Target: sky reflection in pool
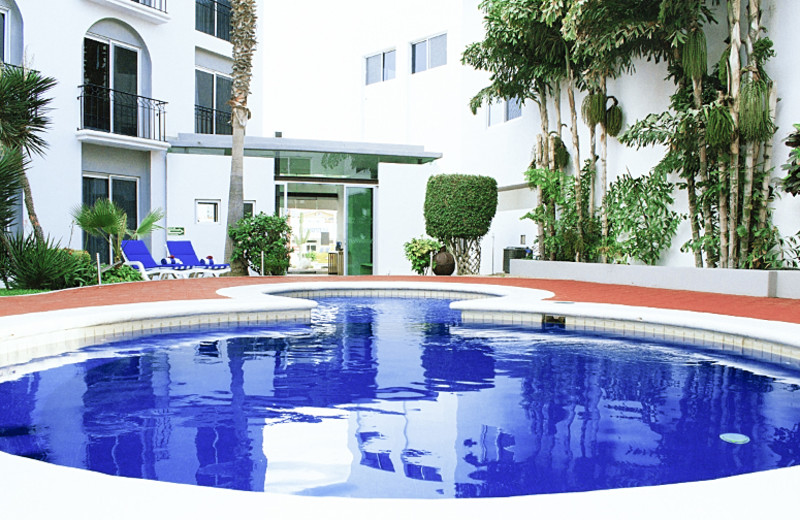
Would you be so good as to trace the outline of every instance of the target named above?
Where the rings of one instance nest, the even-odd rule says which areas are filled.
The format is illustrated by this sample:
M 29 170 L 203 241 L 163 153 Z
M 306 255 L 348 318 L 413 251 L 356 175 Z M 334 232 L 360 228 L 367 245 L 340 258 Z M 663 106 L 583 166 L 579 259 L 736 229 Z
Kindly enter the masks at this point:
M 311 326 L 280 325 L 266 329 L 234 329 L 153 336 L 91 348 L 61 359 L 61 365 L 0 383 L 0 451 L 115 475 L 236 489 L 333 496 L 437 498 L 522 495 L 626 487 L 708 479 L 798 464 L 800 457 L 800 390 L 791 375 L 767 376 L 697 351 L 667 345 L 510 327 L 463 326 L 444 300 L 330 298 L 321 300 Z M 733 445 L 719 438 L 728 431 L 749 436 L 749 444 Z

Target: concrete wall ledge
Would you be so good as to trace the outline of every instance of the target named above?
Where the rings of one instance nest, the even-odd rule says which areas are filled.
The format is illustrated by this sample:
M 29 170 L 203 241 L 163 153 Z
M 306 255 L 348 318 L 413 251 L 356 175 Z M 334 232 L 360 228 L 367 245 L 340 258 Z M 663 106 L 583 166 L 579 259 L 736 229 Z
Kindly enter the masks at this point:
M 559 262 L 513 259 L 510 262 L 510 272 L 512 276 L 580 281 L 666 289 L 683 290 L 750 296 L 800 299 L 800 270 L 790 270 L 770 271 L 634 265 Z

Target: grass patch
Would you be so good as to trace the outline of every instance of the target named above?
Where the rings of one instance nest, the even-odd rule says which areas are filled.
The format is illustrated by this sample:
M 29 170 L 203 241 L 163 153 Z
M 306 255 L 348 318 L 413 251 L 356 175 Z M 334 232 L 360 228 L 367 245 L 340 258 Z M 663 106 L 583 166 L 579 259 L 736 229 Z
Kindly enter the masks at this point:
M 7 296 L 11 296 L 33 294 L 47 292 L 49 291 L 44 290 L 22 289 L 10 289 L 0 288 L 0 297 Z

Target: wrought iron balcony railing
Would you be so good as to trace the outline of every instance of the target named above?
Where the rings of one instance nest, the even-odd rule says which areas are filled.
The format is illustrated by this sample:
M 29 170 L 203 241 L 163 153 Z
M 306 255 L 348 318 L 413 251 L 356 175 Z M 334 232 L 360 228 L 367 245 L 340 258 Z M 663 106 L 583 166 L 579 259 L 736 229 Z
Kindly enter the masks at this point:
M 227 41 L 231 41 L 231 13 L 230 0 L 196 0 L 196 30 L 203 32 Z
M 132 1 L 152 8 L 161 11 L 165 13 L 167 12 L 167 0 L 130 0 Z
M 110 89 L 96 85 L 86 84 L 79 87 L 81 91 L 80 99 L 81 103 L 81 129 L 89 129 L 161 141 L 166 141 L 165 110 L 166 102 Z
M 231 112 L 217 110 L 197 105 L 195 105 L 195 133 L 207 134 L 232 135 Z

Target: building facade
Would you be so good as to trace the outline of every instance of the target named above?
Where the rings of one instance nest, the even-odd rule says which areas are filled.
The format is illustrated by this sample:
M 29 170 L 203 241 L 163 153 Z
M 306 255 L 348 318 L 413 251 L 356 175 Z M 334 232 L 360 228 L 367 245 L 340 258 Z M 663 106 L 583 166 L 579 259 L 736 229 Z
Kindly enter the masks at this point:
M 478 0 L 383 2 L 351 0 L 343 4 L 314 0 L 307 2 L 258 2 L 258 39 L 249 104 L 253 115 L 247 128 L 244 188 L 246 211 L 289 214 L 294 231 L 294 267 L 324 272 L 325 256 L 340 249 L 347 274 L 410 274 L 402 244 L 425 233 L 422 209 L 427 178 L 440 172 L 492 175 L 500 187 L 498 213 L 483 243 L 482 274 L 502 271 L 504 247 L 534 244 L 535 223 L 520 218 L 536 205 L 535 193 L 526 186 L 523 173 L 528 167 L 539 124 L 538 106 L 511 100 L 471 113 L 468 100 L 490 82 L 487 75 L 460 63 L 464 47 L 483 38 L 483 21 Z M 149 210 L 165 210 L 164 228 L 147 239 L 157 260 L 170 234 L 192 240 L 200 255 L 223 256 L 230 162 L 230 127 L 227 100 L 231 86 L 232 48 L 229 39 L 229 1 L 219 0 L 0 0 L 0 21 L 3 62 L 32 68 L 55 79 L 47 155 L 34 159 L 29 173 L 36 209 L 45 232 L 65 246 L 109 255 L 104 243 L 86 238 L 70 217 L 73 207 L 107 196 L 127 209 L 132 228 Z M 792 7 L 785 2 L 766 2 L 764 20 L 778 53 L 768 66 L 779 87 L 774 177 L 789 155 L 780 143 L 800 114 L 800 101 L 784 94 L 800 87 L 788 52 L 800 39 L 790 24 Z M 626 124 L 666 109 L 672 89 L 662 65 L 640 62 L 634 74 L 609 82 L 608 91 L 622 101 Z M 661 149 L 630 150 L 610 139 L 608 175 L 647 173 L 664 155 Z M 776 202 L 774 220 L 784 236 L 797 233 L 800 205 L 787 195 Z M 685 221 L 661 263 L 692 266 L 692 256 L 679 250 L 691 233 Z M 685 192 L 676 192 L 677 211 L 686 212 Z M 588 130 L 581 124 L 581 143 L 588 143 Z M 65 16 L 53 16 L 53 8 L 64 10 Z M 30 230 L 25 214 L 19 221 Z
M 292 23 L 264 34 L 266 67 L 276 70 L 292 70 L 292 75 L 267 75 L 264 82 L 265 110 L 271 115 L 267 124 L 287 134 L 323 139 L 332 138 L 419 144 L 443 154 L 434 164 L 432 172 L 490 175 L 496 178 L 500 187 L 498 212 L 491 229 L 483 241 L 482 273 L 501 271 L 504 247 L 533 244 L 537 234 L 534 221 L 519 219 L 537 205 L 534 192 L 526 186 L 523 174 L 530 164 L 536 136 L 541 131 L 538 106 L 529 101 L 520 106 L 513 101 L 480 108 L 474 116 L 469 109 L 470 98 L 490 83 L 489 75 L 461 63 L 461 56 L 467 45 L 484 39 L 483 15 L 478 0 L 458 0 L 387 2 L 352 0 L 343 5 L 317 1 L 299 3 L 273 2 L 266 6 L 270 19 L 303 20 L 300 36 Z M 766 66 L 778 86 L 777 132 L 774 139 L 773 178 L 784 176 L 779 166 L 787 161 L 789 149 L 781 143 L 800 119 L 800 100 L 789 94 L 800 88 L 800 77 L 793 72 L 793 52 L 800 40 L 791 23 L 797 8 L 792 2 L 764 1 L 762 22 L 778 53 Z M 608 92 L 620 100 L 624 115 L 623 128 L 648 115 L 665 111 L 674 88 L 664 65 L 640 60 L 634 73 L 608 82 Z M 404 189 L 403 206 L 392 206 L 390 213 L 405 215 L 383 234 L 402 237 L 387 254 L 402 258 L 401 242 L 424 232 L 420 202 L 424 195 L 424 180 L 412 175 L 399 189 Z M 660 146 L 635 150 L 608 139 L 608 182 L 629 171 L 634 177 L 648 173 L 666 153 Z M 785 194 L 775 202 L 774 222 L 784 236 L 794 235 L 800 228 L 800 202 Z M 682 222 L 670 248 L 659 263 L 677 266 L 693 266 L 692 254 L 679 249 L 691 236 L 688 221 Z M 709 25 L 705 30 L 722 34 L 727 30 L 725 6 L 708 3 L 718 23 Z M 580 121 L 581 161 L 588 157 L 589 129 Z M 685 190 L 675 192 L 677 212 L 689 213 Z M 294 94 L 304 99 L 302 108 L 281 102 Z M 708 56 L 720 56 L 722 49 L 709 48 Z M 562 104 L 567 125 L 567 101 L 565 92 Z M 569 126 L 562 129 L 569 147 Z M 723 41 L 715 35 L 708 42 Z M 580 106 L 582 94 L 575 101 Z

